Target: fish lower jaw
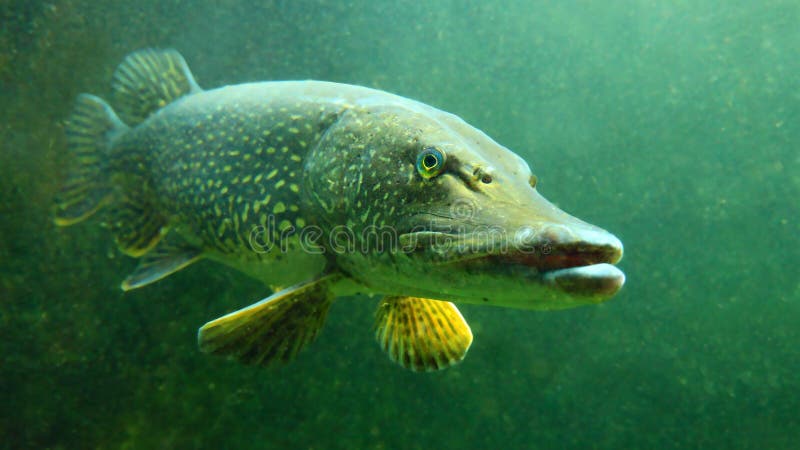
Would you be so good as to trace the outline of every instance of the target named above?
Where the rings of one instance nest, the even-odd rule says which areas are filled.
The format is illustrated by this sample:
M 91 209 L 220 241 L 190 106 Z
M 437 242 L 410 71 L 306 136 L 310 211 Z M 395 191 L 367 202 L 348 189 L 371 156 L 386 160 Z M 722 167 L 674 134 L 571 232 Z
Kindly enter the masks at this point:
M 560 292 L 583 303 L 598 303 L 606 300 L 618 292 L 625 283 L 625 274 L 612 263 L 620 260 L 616 253 L 603 250 L 596 251 L 568 252 L 554 253 L 549 255 L 535 254 L 520 254 L 490 255 L 461 262 L 476 272 L 501 273 L 512 278 L 536 280 L 537 284 L 541 285 L 552 291 Z
M 625 275 L 621 270 L 611 264 L 605 263 L 572 267 L 545 271 L 540 274 L 545 285 L 576 297 L 587 297 L 595 299 L 599 302 L 609 298 L 618 292 L 625 283 Z

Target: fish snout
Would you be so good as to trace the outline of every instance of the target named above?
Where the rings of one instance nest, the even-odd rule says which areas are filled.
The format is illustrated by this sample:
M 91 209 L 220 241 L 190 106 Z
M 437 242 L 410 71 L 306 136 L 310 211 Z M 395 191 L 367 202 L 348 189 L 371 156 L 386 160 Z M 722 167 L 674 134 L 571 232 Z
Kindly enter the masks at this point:
M 624 273 L 613 265 L 620 261 L 623 255 L 623 245 L 616 236 L 598 227 L 575 220 L 575 224 L 552 224 L 544 226 L 534 239 L 538 244 L 540 251 L 540 262 L 544 270 L 543 277 L 544 282 L 552 287 L 575 297 L 586 298 L 593 302 L 599 302 L 611 297 L 622 287 L 625 281 Z
M 546 257 L 566 259 L 566 258 L 574 260 L 572 264 L 565 265 L 587 265 L 601 263 L 615 264 L 621 260 L 623 255 L 623 244 L 616 236 L 598 227 L 580 222 L 573 224 L 555 224 L 551 223 L 534 226 L 529 225 L 521 227 L 515 235 L 515 245 L 522 250 L 537 252 Z

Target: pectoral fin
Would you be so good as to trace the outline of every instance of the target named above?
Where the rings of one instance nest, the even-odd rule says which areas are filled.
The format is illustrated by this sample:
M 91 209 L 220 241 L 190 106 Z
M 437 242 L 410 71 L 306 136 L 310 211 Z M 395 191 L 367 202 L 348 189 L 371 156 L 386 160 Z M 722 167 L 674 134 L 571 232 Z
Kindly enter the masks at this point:
M 143 185 L 138 187 L 130 187 L 126 189 L 126 194 L 111 210 L 110 228 L 121 251 L 132 257 L 140 257 L 147 253 L 155 247 L 167 233 L 167 220 L 155 207 L 152 200 L 152 194 L 149 187 Z M 128 180 L 131 186 L 136 181 Z
M 460 362 L 466 354 L 472 342 L 472 334 L 469 326 L 453 303 L 414 297 L 385 297 L 380 304 L 376 316 L 376 337 L 381 347 L 394 362 L 414 371 L 431 371 L 443 369 Z
M 333 298 L 330 285 L 338 279 L 338 275 L 328 275 L 308 282 L 298 284 L 278 292 L 257 303 L 214 320 L 201 327 L 198 333 L 198 342 L 202 352 L 231 356 L 244 363 L 267 366 L 275 362 L 290 362 L 298 352 L 315 339 L 323 325 Z
M 191 246 L 173 243 L 168 239 L 160 242 L 157 246 L 141 257 L 138 267 L 124 280 L 121 286 L 124 291 L 139 288 L 157 281 L 170 275 L 180 270 L 202 258 L 202 250 Z

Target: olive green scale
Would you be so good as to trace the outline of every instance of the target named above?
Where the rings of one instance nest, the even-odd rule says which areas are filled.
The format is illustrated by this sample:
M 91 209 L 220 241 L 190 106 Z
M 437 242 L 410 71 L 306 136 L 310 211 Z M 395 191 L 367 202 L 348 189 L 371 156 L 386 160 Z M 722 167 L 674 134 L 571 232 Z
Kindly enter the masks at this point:
M 307 152 L 320 138 L 322 132 L 335 115 L 331 108 L 308 102 L 264 101 L 262 96 L 247 96 L 254 86 L 236 87 L 187 97 L 169 106 L 124 136 L 113 149 L 121 157 L 113 159 L 122 166 L 116 172 L 130 174 L 134 184 L 140 176 L 148 177 L 159 210 L 170 212 L 170 222 L 178 224 L 181 235 L 224 254 L 235 253 L 253 258 L 276 257 L 295 248 L 298 231 L 314 220 L 301 211 L 304 162 Z M 144 170 L 136 172 L 138 164 L 143 164 Z

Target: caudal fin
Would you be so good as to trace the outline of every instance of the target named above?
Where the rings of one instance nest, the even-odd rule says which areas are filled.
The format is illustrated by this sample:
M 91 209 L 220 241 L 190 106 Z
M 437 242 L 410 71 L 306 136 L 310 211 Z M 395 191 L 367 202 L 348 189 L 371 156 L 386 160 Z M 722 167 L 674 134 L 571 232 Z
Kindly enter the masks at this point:
M 84 220 L 96 212 L 110 200 L 111 192 L 107 169 L 110 145 L 113 138 L 127 129 L 107 103 L 98 97 L 82 93 L 77 99 L 74 109 L 66 125 L 67 148 L 73 157 L 73 165 L 62 188 L 55 197 L 55 224 L 62 226 L 70 225 Z
M 59 225 L 71 225 L 87 218 L 112 200 L 112 191 L 114 203 L 109 223 L 118 245 L 123 252 L 136 257 L 142 256 L 155 246 L 167 231 L 167 218 L 155 207 L 151 194 L 147 189 L 147 174 L 137 172 L 135 163 L 126 168 L 125 163 L 137 149 L 129 147 L 123 154 L 115 153 L 114 170 L 111 170 L 111 146 L 116 137 L 144 121 L 152 114 L 181 97 L 201 91 L 180 54 L 174 50 L 158 50 L 146 49 L 129 54 L 117 68 L 112 81 L 112 98 L 120 117 L 100 98 L 86 94 L 80 95 L 66 127 L 68 147 L 76 162 L 56 200 L 55 222 Z M 134 287 L 154 280 L 171 270 L 177 270 L 192 261 L 194 256 L 181 255 L 147 268 L 135 281 Z M 112 171 L 114 178 L 113 190 L 111 184 Z

